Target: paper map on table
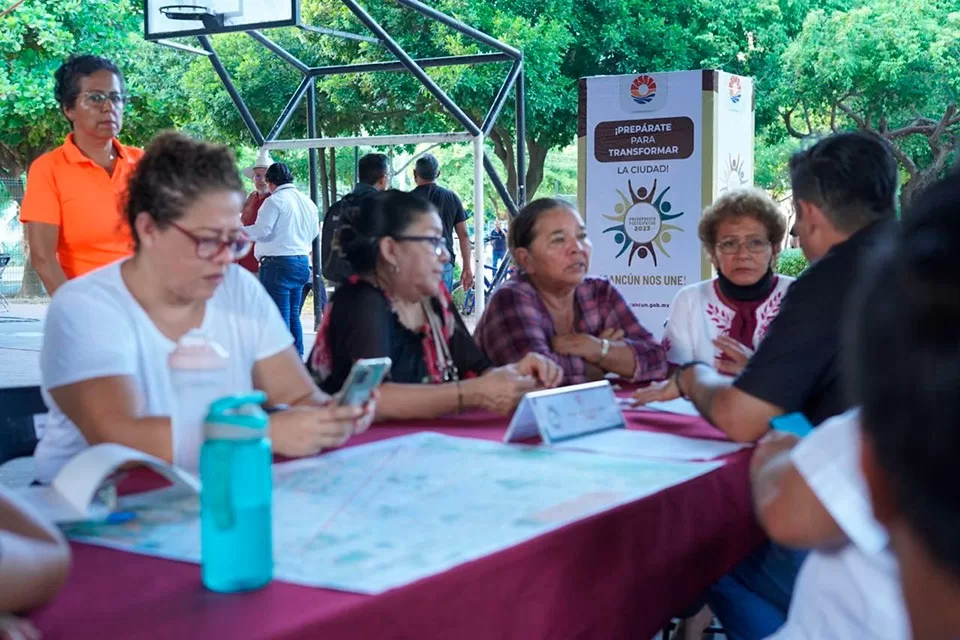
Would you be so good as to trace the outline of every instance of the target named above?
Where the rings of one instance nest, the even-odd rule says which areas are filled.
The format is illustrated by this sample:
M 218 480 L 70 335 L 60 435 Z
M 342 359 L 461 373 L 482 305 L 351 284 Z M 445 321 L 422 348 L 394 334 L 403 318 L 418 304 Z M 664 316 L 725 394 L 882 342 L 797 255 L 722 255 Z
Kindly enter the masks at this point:
M 305 585 L 374 594 L 409 583 L 503 549 L 575 521 L 697 477 L 719 467 L 719 463 L 667 462 L 529 447 L 429 433 L 419 433 L 342 450 L 316 458 L 275 465 L 273 507 L 275 575 L 277 579 Z M 138 510 L 139 518 L 123 524 L 85 524 L 65 529 L 74 540 L 178 560 L 200 562 L 199 508 L 197 498 L 185 498 L 167 504 Z

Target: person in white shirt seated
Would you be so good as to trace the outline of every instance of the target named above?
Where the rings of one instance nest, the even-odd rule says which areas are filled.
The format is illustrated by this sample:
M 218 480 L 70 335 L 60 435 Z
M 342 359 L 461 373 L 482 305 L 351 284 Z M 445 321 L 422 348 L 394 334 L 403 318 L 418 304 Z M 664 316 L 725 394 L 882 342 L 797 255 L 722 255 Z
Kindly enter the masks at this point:
M 717 277 L 684 287 L 678 292 L 671 305 L 664 340 L 668 361 L 674 367 L 694 360 L 713 364 L 718 371 L 731 375 L 739 373 L 764 337 L 771 322 L 778 312 L 783 298 L 794 279 L 774 272 L 783 239 L 786 233 L 786 222 L 776 203 L 760 189 L 746 188 L 726 192 L 704 211 L 698 227 L 699 238 L 717 273 Z
M 304 353 L 303 334 L 300 318 L 301 303 L 305 285 L 311 280 L 312 272 L 309 256 L 313 241 L 320 235 L 319 214 L 316 205 L 295 187 L 290 169 L 284 163 L 274 163 L 266 171 L 265 178 L 271 195 L 263 204 L 253 225 L 243 227 L 244 232 L 256 242 L 255 255 L 259 262 L 259 279 L 276 304 L 294 339 L 296 349 L 302 359 Z
M 960 268 L 955 257 L 960 237 L 960 182 L 955 174 L 920 195 L 904 215 L 902 227 L 875 251 L 846 316 L 845 376 L 851 399 L 862 407 L 828 421 L 796 445 L 796 438 L 781 435 L 763 442 L 754 455 L 751 469 L 756 511 L 770 537 L 785 545 L 816 548 L 804 564 L 797 582 L 787 622 L 775 639 L 845 640 L 849 638 L 934 640 L 960 638 L 960 487 L 955 472 L 960 451 L 960 398 Z
M 957 478 L 960 455 L 960 265 L 956 260 L 960 236 L 960 167 L 919 197 L 903 217 L 903 229 L 892 252 L 883 258 L 866 286 L 856 312 L 851 314 L 848 340 L 853 345 L 848 361 L 853 365 L 852 394 L 862 405 L 862 467 L 868 483 L 874 516 L 885 526 L 899 564 L 901 585 L 914 640 L 960 639 L 960 483 Z
M 859 411 L 855 409 L 827 421 L 802 440 L 790 434 L 774 431 L 761 442 L 752 460 L 751 479 L 756 513 L 767 534 L 774 542 L 788 547 L 813 549 L 802 566 L 794 590 L 786 623 L 772 638 L 779 640 L 847 640 L 854 638 L 877 640 L 908 640 L 910 636 L 900 585 L 896 559 L 890 549 L 887 532 L 872 515 L 867 486 L 860 466 L 861 456 Z
M 335 406 L 314 384 L 292 345 L 292 338 L 275 305 L 252 274 L 232 262 L 250 248 L 241 228 L 240 215 L 244 192 L 232 153 L 225 147 L 196 141 L 176 133 L 163 133 L 153 141 L 130 181 L 126 210 L 135 244 L 135 256 L 107 265 L 58 288 L 47 314 L 40 360 L 43 390 L 50 412 L 36 454 L 38 481 L 48 484 L 67 461 L 90 444 L 116 442 L 173 462 L 171 420 L 175 399 L 166 359 L 181 337 L 196 328 L 228 351 L 230 392 L 240 394 L 259 388 L 267 394 L 269 403 L 292 407 L 271 417 L 271 436 L 275 453 L 290 457 L 306 456 L 342 444 L 352 433 L 366 428 L 374 415 L 373 403 L 362 409 Z

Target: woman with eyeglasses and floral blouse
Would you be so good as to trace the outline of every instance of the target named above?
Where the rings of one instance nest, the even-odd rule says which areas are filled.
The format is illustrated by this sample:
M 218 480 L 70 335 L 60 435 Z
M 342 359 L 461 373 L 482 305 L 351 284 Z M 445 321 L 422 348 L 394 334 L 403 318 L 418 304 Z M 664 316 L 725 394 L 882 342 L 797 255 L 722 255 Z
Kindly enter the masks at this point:
M 721 195 L 702 215 L 698 230 L 700 240 L 717 272 L 717 277 L 682 288 L 672 302 L 664 340 L 668 362 L 673 366 L 696 360 L 712 364 L 720 372 L 735 375 L 743 368 L 765 335 L 770 323 L 779 311 L 783 297 L 794 279 L 773 272 L 786 231 L 786 222 L 776 203 L 765 192 L 750 188 L 729 191 Z
M 249 252 L 251 242 L 242 232 L 240 214 L 245 192 L 231 153 L 226 147 L 198 142 L 174 132 L 159 135 L 151 144 L 130 181 L 126 212 L 135 245 L 134 255 L 65 283 L 54 297 L 47 314 L 40 360 L 43 391 L 50 407 L 44 434 L 35 453 L 39 481 L 50 482 L 64 463 L 90 443 L 117 442 L 172 462 L 171 416 L 175 401 L 166 360 L 182 336 L 195 329 L 221 345 L 229 355 L 224 393 L 243 394 L 258 388 L 266 393 L 270 404 L 291 407 L 270 417 L 274 452 L 289 457 L 312 455 L 338 445 L 373 420 L 373 403 L 363 409 L 337 406 L 315 386 L 294 347 L 294 341 L 275 304 L 256 278 L 233 261 Z
M 143 154 L 143 150 L 122 145 L 117 138 L 123 123 L 124 108 L 128 100 L 123 75 L 113 63 L 96 55 L 71 56 L 55 73 L 55 97 L 72 130 L 61 146 L 37 158 L 30 167 L 20 217 L 26 228 L 32 264 L 49 294 L 53 294 L 64 282 L 131 254 L 133 247 L 129 230 L 123 220 L 122 207 L 129 178 Z
M 560 383 L 562 373 L 558 366 L 536 354 L 526 354 L 515 364 L 494 368 L 482 354 L 452 304 L 452 300 L 441 280 L 444 266 L 450 259 L 443 236 L 443 225 L 433 205 L 415 195 L 391 189 L 365 198 L 357 209 L 341 221 L 338 243 L 356 275 L 338 287 L 324 315 L 309 362 L 319 386 L 328 393 L 336 393 L 343 385 L 353 364 L 360 358 L 391 357 L 392 365 L 388 380 L 382 385 L 377 418 L 430 418 L 477 407 L 505 414 L 513 410 L 525 392 L 539 387 L 553 387 Z

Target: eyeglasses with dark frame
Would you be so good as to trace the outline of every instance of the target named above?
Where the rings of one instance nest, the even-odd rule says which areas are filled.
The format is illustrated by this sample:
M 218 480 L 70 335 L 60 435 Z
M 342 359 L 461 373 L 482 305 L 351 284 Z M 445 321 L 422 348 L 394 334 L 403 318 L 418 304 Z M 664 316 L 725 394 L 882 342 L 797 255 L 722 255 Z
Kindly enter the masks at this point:
M 109 100 L 113 106 L 119 109 L 123 109 L 125 105 L 129 103 L 130 99 L 130 95 L 115 92 L 89 91 L 79 93 L 84 99 L 84 104 L 89 108 L 96 110 L 102 110 L 104 104 Z
M 225 249 L 230 248 L 235 259 L 246 257 L 254 243 L 242 232 L 236 237 L 224 241 L 219 238 L 207 238 L 201 237 L 171 221 L 170 225 L 195 243 L 196 255 L 201 260 L 212 260 L 221 254 Z
M 433 245 L 435 255 L 439 257 L 446 251 L 445 239 L 441 236 L 392 236 L 393 239 L 397 241 L 424 242 Z
M 772 244 L 767 240 L 757 238 L 753 238 L 743 241 L 731 239 L 716 243 L 716 248 L 721 254 L 728 255 L 734 255 L 740 252 L 741 247 L 745 247 L 750 254 L 760 254 L 766 251 Z

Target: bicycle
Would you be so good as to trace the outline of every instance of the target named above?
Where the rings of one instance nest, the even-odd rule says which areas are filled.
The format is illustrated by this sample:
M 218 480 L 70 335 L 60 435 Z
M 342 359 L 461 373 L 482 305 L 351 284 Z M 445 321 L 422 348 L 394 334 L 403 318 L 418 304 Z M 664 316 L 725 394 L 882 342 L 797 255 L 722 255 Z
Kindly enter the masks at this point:
M 490 265 L 484 265 L 484 296 L 485 302 L 489 300 L 494 290 L 509 277 L 513 265 L 510 255 L 506 253 L 496 269 Z M 475 310 L 475 288 L 473 287 L 464 292 L 461 282 L 457 282 L 452 293 L 455 305 L 462 316 L 468 316 L 473 314 Z M 487 277 L 488 270 L 492 275 L 492 279 Z

